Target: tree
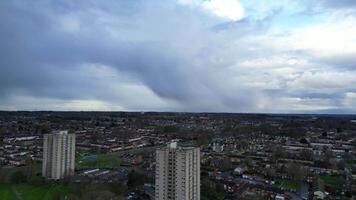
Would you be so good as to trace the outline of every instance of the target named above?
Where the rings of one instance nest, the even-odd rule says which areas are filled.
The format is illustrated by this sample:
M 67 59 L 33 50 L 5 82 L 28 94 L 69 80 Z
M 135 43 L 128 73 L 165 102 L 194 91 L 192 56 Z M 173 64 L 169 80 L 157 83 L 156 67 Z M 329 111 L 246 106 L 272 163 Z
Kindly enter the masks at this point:
M 306 175 L 306 171 L 300 164 L 294 163 L 288 163 L 286 167 L 286 171 L 289 177 L 293 180 L 298 181 L 302 181 Z
M 50 132 L 50 128 L 49 125 L 45 124 L 43 125 L 41 125 L 40 130 L 41 134 L 46 134 Z
M 199 145 L 200 146 L 209 144 L 212 140 L 213 138 L 211 135 L 206 133 L 207 134 L 199 134 L 196 139 L 197 141 L 197 145 Z
M 11 183 L 19 184 L 20 183 L 24 183 L 26 181 L 26 177 L 22 171 L 17 171 L 12 174 L 10 179 Z
M 0 130 L 0 135 L 4 135 L 8 132 L 6 128 L 5 127 L 1 127 Z M 2 140 L 1 141 L 2 143 Z
M 279 146 L 277 146 L 273 148 L 272 151 L 272 159 L 276 161 L 280 158 L 284 158 L 286 155 L 286 153 L 283 147 Z
M 266 176 L 271 178 L 275 177 L 276 174 L 276 170 L 275 169 L 270 167 L 271 168 L 267 168 L 266 171 Z
M 209 178 L 206 177 L 202 179 L 201 189 L 202 199 L 212 200 L 221 199 L 220 197 L 225 193 L 223 184 L 216 182 L 211 181 Z
M 67 200 L 80 200 L 80 199 L 77 195 L 73 194 L 69 194 L 67 195 L 66 196 Z
M 229 157 L 225 157 L 221 160 L 220 164 L 220 168 L 227 171 L 228 170 L 232 168 L 232 163 L 230 158 Z
M 92 191 L 89 191 L 83 195 L 82 199 L 99 200 L 104 200 L 108 199 L 113 200 L 120 200 L 125 199 L 121 196 L 118 196 L 111 192 L 107 190 L 96 190 Z
M 27 171 L 27 182 L 30 182 L 32 179 L 35 170 L 34 161 L 29 155 L 26 159 Z
M 128 179 L 127 186 L 130 188 L 135 188 L 139 186 L 142 186 L 143 185 L 145 180 L 145 176 L 143 174 L 139 173 L 138 174 L 135 170 L 131 170 L 128 175 Z
M 313 154 L 312 150 L 311 150 L 304 148 L 304 150 L 303 148 L 299 154 L 300 158 L 304 160 L 313 160 Z
M 338 162 L 337 165 L 338 169 L 340 170 L 344 170 L 345 168 L 345 162 L 342 160 Z
M 323 150 L 323 159 L 325 163 L 330 164 L 330 162 L 333 156 L 333 152 L 328 148 L 326 146 Z
M 308 144 L 308 140 L 307 139 L 303 137 L 300 141 L 300 143 L 304 144 Z
M 122 195 L 119 195 L 112 190 L 114 188 L 112 188 L 114 184 L 104 184 L 98 183 L 100 184 L 91 184 L 69 185 L 73 192 L 74 191 L 76 195 L 75 194 L 74 198 L 69 197 L 68 199 L 73 200 L 71 199 L 76 200 L 78 196 L 79 198 L 85 200 L 87 199 L 92 200 L 103 200 L 107 199 L 114 200 L 122 200 L 124 199 Z M 79 186 L 78 188 L 76 187 Z
M 179 127 L 177 126 L 164 126 L 163 128 L 163 132 L 166 133 L 171 133 L 178 132 L 179 131 Z
M 125 195 L 127 189 L 126 185 L 124 185 L 120 183 L 116 183 L 114 184 L 110 184 L 110 191 L 111 191 L 118 195 Z

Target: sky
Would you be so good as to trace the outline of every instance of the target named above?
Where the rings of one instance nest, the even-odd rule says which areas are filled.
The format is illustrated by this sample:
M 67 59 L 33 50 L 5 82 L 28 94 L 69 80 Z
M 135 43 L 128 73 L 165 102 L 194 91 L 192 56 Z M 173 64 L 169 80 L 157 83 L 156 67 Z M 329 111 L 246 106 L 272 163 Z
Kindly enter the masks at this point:
M 0 110 L 125 111 L 229 112 L 248 113 L 313 113 L 356 114 L 356 0 L 167 0 L 78 0 L 38 0 L 34 1 L 20 0 L 0 1 Z

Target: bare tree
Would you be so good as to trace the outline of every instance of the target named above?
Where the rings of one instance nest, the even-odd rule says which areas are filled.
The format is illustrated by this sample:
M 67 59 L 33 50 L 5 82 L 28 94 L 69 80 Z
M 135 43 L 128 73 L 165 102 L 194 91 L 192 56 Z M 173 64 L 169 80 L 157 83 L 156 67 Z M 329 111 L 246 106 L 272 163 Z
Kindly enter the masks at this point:
M 288 163 L 286 166 L 286 170 L 287 174 L 292 180 L 301 181 L 304 179 L 307 173 L 307 172 L 300 164 L 294 163 Z

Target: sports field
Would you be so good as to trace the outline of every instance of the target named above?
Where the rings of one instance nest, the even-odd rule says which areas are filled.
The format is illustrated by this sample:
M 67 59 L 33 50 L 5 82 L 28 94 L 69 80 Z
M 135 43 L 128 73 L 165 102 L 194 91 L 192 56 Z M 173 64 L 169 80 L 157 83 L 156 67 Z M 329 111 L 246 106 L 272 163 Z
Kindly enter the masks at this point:
M 282 187 L 286 189 L 296 191 L 300 188 L 300 184 L 299 183 L 294 181 L 281 179 L 277 179 L 276 181 L 276 185 L 280 187 Z

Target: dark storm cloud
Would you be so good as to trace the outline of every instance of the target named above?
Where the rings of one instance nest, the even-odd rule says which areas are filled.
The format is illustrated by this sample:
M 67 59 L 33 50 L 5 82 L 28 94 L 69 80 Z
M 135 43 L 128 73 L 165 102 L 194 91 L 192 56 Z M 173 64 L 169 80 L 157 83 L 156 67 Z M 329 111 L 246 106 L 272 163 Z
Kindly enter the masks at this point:
M 38 1 L 0 1 L 0 109 L 5 107 L 26 108 L 17 105 L 29 96 L 31 101 L 51 101 L 55 103 L 74 100 L 96 100 L 127 109 L 161 109 L 183 111 L 274 112 L 279 111 L 288 112 L 290 101 L 281 99 L 297 98 L 304 99 L 325 99 L 338 107 L 348 91 L 352 102 L 353 87 L 341 87 L 339 83 L 343 73 L 336 76 L 334 91 L 326 92 L 319 87 L 329 86 L 326 81 L 319 84 L 318 80 L 325 80 L 342 67 L 344 71 L 354 69 L 352 57 L 344 54 L 331 57 L 314 58 L 304 50 L 292 50 L 276 49 L 265 44 L 270 38 L 263 38 L 270 31 L 273 20 L 279 17 L 279 11 L 271 12 L 273 16 L 257 20 L 247 17 L 238 21 L 224 21 L 199 8 L 181 5 L 174 0 L 160 1 L 155 0 L 83 1 L 74 2 L 67 0 L 52 1 L 42 0 Z M 311 69 L 298 69 L 298 65 L 288 66 L 297 59 L 313 60 Z M 313 65 L 327 67 L 331 73 L 325 75 L 320 67 L 315 69 Z M 277 33 L 272 36 L 283 37 L 288 34 Z M 349 76 L 346 83 L 352 83 L 352 76 Z M 275 103 L 279 104 L 279 108 L 271 108 Z M 11 104 L 13 98 L 17 104 Z M 60 109 L 61 105 L 54 106 Z
M 216 86 L 202 82 L 206 73 L 190 62 L 201 55 L 195 55 L 194 43 L 189 43 L 180 37 L 198 38 L 197 45 L 207 45 L 206 50 L 216 51 L 208 46 L 209 38 L 199 35 L 201 30 L 206 28 L 199 24 L 195 33 L 191 36 L 184 28 L 192 29 L 198 19 L 178 6 L 172 7 L 170 3 L 158 3 L 150 0 L 151 4 L 135 1 L 110 1 L 110 5 L 91 1 L 84 1 L 80 4 L 75 4 L 70 1 L 42 1 L 34 2 L 13 1 L 1 3 L 0 18 L 4 19 L 0 25 L 2 32 L 0 43 L 2 47 L 0 51 L 1 61 L 1 84 L 0 91 L 2 95 L 10 94 L 14 91 L 20 91 L 35 96 L 65 99 L 78 98 L 90 98 L 97 97 L 110 99 L 111 90 L 105 91 L 95 80 L 91 80 L 78 71 L 78 65 L 89 63 L 96 63 L 109 66 L 138 80 L 148 87 L 161 98 L 177 101 L 191 109 L 197 106 L 211 106 L 209 102 L 201 104 L 194 102 L 201 98 L 212 99 L 219 102 L 223 105 L 230 102 L 238 103 L 242 106 L 247 105 L 249 101 L 237 96 L 223 95 L 228 98 L 213 97 Z M 159 18 L 166 17 L 176 18 L 184 16 L 188 22 L 174 21 Z M 153 9 L 164 9 L 161 13 L 155 14 Z M 159 19 L 161 23 L 153 24 Z

